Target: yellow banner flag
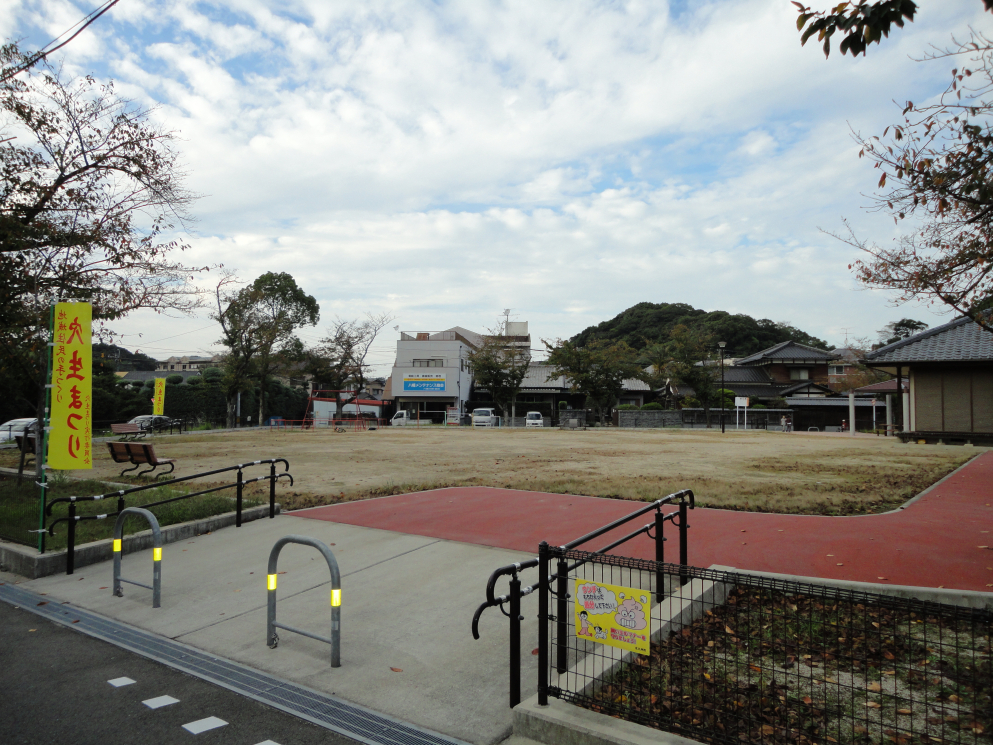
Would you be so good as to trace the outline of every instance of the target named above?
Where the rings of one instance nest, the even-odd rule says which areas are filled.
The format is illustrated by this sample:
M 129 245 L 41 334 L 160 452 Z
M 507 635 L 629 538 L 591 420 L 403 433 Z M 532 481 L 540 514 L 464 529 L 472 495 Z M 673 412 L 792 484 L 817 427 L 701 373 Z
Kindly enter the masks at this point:
M 55 317 L 52 374 L 52 389 L 47 463 L 50 468 L 62 470 L 92 469 L 92 379 L 91 308 L 90 303 L 58 303 L 55 307 Z
M 156 378 L 155 382 L 153 404 L 153 415 L 164 415 L 164 403 L 166 380 L 165 378 Z

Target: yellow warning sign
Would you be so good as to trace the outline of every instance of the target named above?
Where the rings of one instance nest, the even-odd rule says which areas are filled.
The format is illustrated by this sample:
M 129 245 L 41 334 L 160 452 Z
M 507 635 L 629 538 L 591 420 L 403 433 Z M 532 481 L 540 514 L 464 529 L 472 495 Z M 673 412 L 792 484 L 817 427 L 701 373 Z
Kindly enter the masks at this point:
M 651 593 L 646 590 L 606 584 L 577 579 L 575 587 L 575 624 L 577 637 L 584 637 L 591 641 L 646 655 L 650 653 L 650 627 Z

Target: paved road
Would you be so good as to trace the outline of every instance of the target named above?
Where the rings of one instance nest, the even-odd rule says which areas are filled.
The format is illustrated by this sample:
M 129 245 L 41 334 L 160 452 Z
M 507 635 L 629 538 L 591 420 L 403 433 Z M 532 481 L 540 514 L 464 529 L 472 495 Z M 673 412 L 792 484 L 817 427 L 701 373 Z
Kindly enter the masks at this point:
M 0 601 L 0 741 L 6 745 L 107 745 L 111 743 L 171 744 L 292 745 L 353 745 L 351 739 L 107 643 L 85 635 Z M 227 724 L 194 735 L 182 727 L 214 716 Z M 165 696 L 178 700 L 153 709 L 142 702 Z M 136 682 L 115 687 L 107 681 L 129 678 Z

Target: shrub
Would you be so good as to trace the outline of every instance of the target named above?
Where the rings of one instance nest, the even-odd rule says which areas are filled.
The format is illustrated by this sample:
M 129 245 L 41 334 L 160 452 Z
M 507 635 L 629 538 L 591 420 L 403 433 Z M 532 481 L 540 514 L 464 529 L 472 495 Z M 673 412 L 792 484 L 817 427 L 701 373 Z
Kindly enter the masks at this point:
M 766 405 L 759 403 L 760 404 L 755 404 L 749 407 L 752 409 L 766 409 L 767 407 Z
M 559 401 L 558 404 L 558 409 L 560 410 L 564 410 L 568 408 L 568 403 L 565 401 Z
M 637 410 L 640 408 L 636 405 L 630 404 L 621 404 L 616 407 L 616 411 L 628 411 Z
M 641 408 L 642 411 L 655 410 L 663 410 L 664 408 L 662 404 L 658 402 L 653 402 L 643 405 Z
M 175 385 L 182 384 L 184 379 L 182 375 L 171 375 L 166 378 L 166 383 Z
M 202 385 L 204 381 L 201 377 L 195 376 L 188 379 L 186 384 L 192 386 L 197 386 Z

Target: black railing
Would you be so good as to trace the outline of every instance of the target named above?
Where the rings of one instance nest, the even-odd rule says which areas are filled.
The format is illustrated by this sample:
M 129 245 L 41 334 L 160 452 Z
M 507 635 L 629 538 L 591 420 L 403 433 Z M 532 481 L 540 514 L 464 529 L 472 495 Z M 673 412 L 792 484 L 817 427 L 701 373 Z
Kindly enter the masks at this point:
M 598 549 L 594 554 L 601 555 L 643 534 L 654 540 L 656 558 L 657 562 L 664 562 L 664 522 L 672 522 L 679 528 L 679 563 L 686 566 L 688 555 L 687 533 L 688 527 L 688 509 L 694 509 L 695 501 L 693 491 L 686 489 L 664 497 L 562 546 L 562 550 L 572 549 L 604 535 L 649 512 L 655 511 L 654 521 Z M 520 600 L 537 589 L 537 583 L 523 588 L 518 572 L 538 566 L 540 561 L 540 557 L 498 568 L 491 575 L 486 584 L 486 600 L 476 609 L 472 621 L 473 639 L 480 639 L 478 626 L 481 615 L 487 608 L 498 607 L 510 620 L 509 656 L 510 660 L 510 708 L 520 703 L 520 653 L 521 623 L 524 619 L 520 612 Z M 508 594 L 495 596 L 496 582 L 503 576 L 510 577 Z M 570 566 L 560 560 L 558 569 L 561 576 L 566 577 L 586 561 L 580 561 Z M 564 579 L 558 585 L 557 593 L 560 611 L 568 597 L 568 590 Z M 665 591 L 663 574 L 660 570 L 656 577 L 655 594 L 660 601 Z M 662 507 L 678 503 L 678 511 L 663 513 Z M 559 659 L 564 661 L 565 649 L 563 645 L 559 652 Z M 564 611 L 559 613 L 564 631 L 565 617 Z M 539 618 L 547 617 L 547 611 L 539 611 Z M 548 577 L 547 567 L 541 576 Z M 504 608 L 504 604 L 509 604 L 509 612 Z
M 115 491 L 101 495 L 81 497 L 74 496 L 52 499 L 46 506 L 46 514 L 51 518 L 55 504 L 68 503 L 68 515 L 51 520 L 47 528 L 48 536 L 54 536 L 55 526 L 62 522 L 67 522 L 67 544 L 66 575 L 74 573 L 76 525 L 81 521 L 106 519 L 117 516 L 126 506 L 125 497 L 130 494 L 237 470 L 237 477 L 235 481 L 192 493 L 140 505 L 145 509 L 231 488 L 236 488 L 236 528 L 242 525 L 243 497 L 244 485 L 268 480 L 270 484 L 269 497 L 269 518 L 275 518 L 275 483 L 281 477 L 287 477 L 293 486 L 293 477 L 288 471 L 289 463 L 284 457 L 250 462 L 160 482 Z M 77 504 L 83 502 L 117 498 L 117 511 L 93 515 L 77 515 Z M 271 472 L 267 475 L 245 480 L 243 476 L 243 469 L 268 463 Z M 284 472 L 276 473 L 276 463 L 284 463 Z M 44 534 L 42 534 L 42 554 L 44 551 Z
M 538 702 L 543 705 L 553 696 L 584 708 L 715 745 L 750 743 L 897 743 L 988 743 L 993 725 L 993 611 L 723 571 L 708 570 L 541 545 Z M 661 571 L 672 590 L 663 603 L 651 606 L 650 617 L 636 624 L 651 637 L 647 655 L 610 645 L 603 636 L 582 634 L 576 598 L 565 598 L 569 629 L 561 634 L 561 609 L 549 617 L 549 603 L 561 602 L 555 565 L 583 566 L 584 577 L 570 572 L 566 579 L 650 589 Z M 550 657 L 563 646 L 568 650 L 564 666 Z

